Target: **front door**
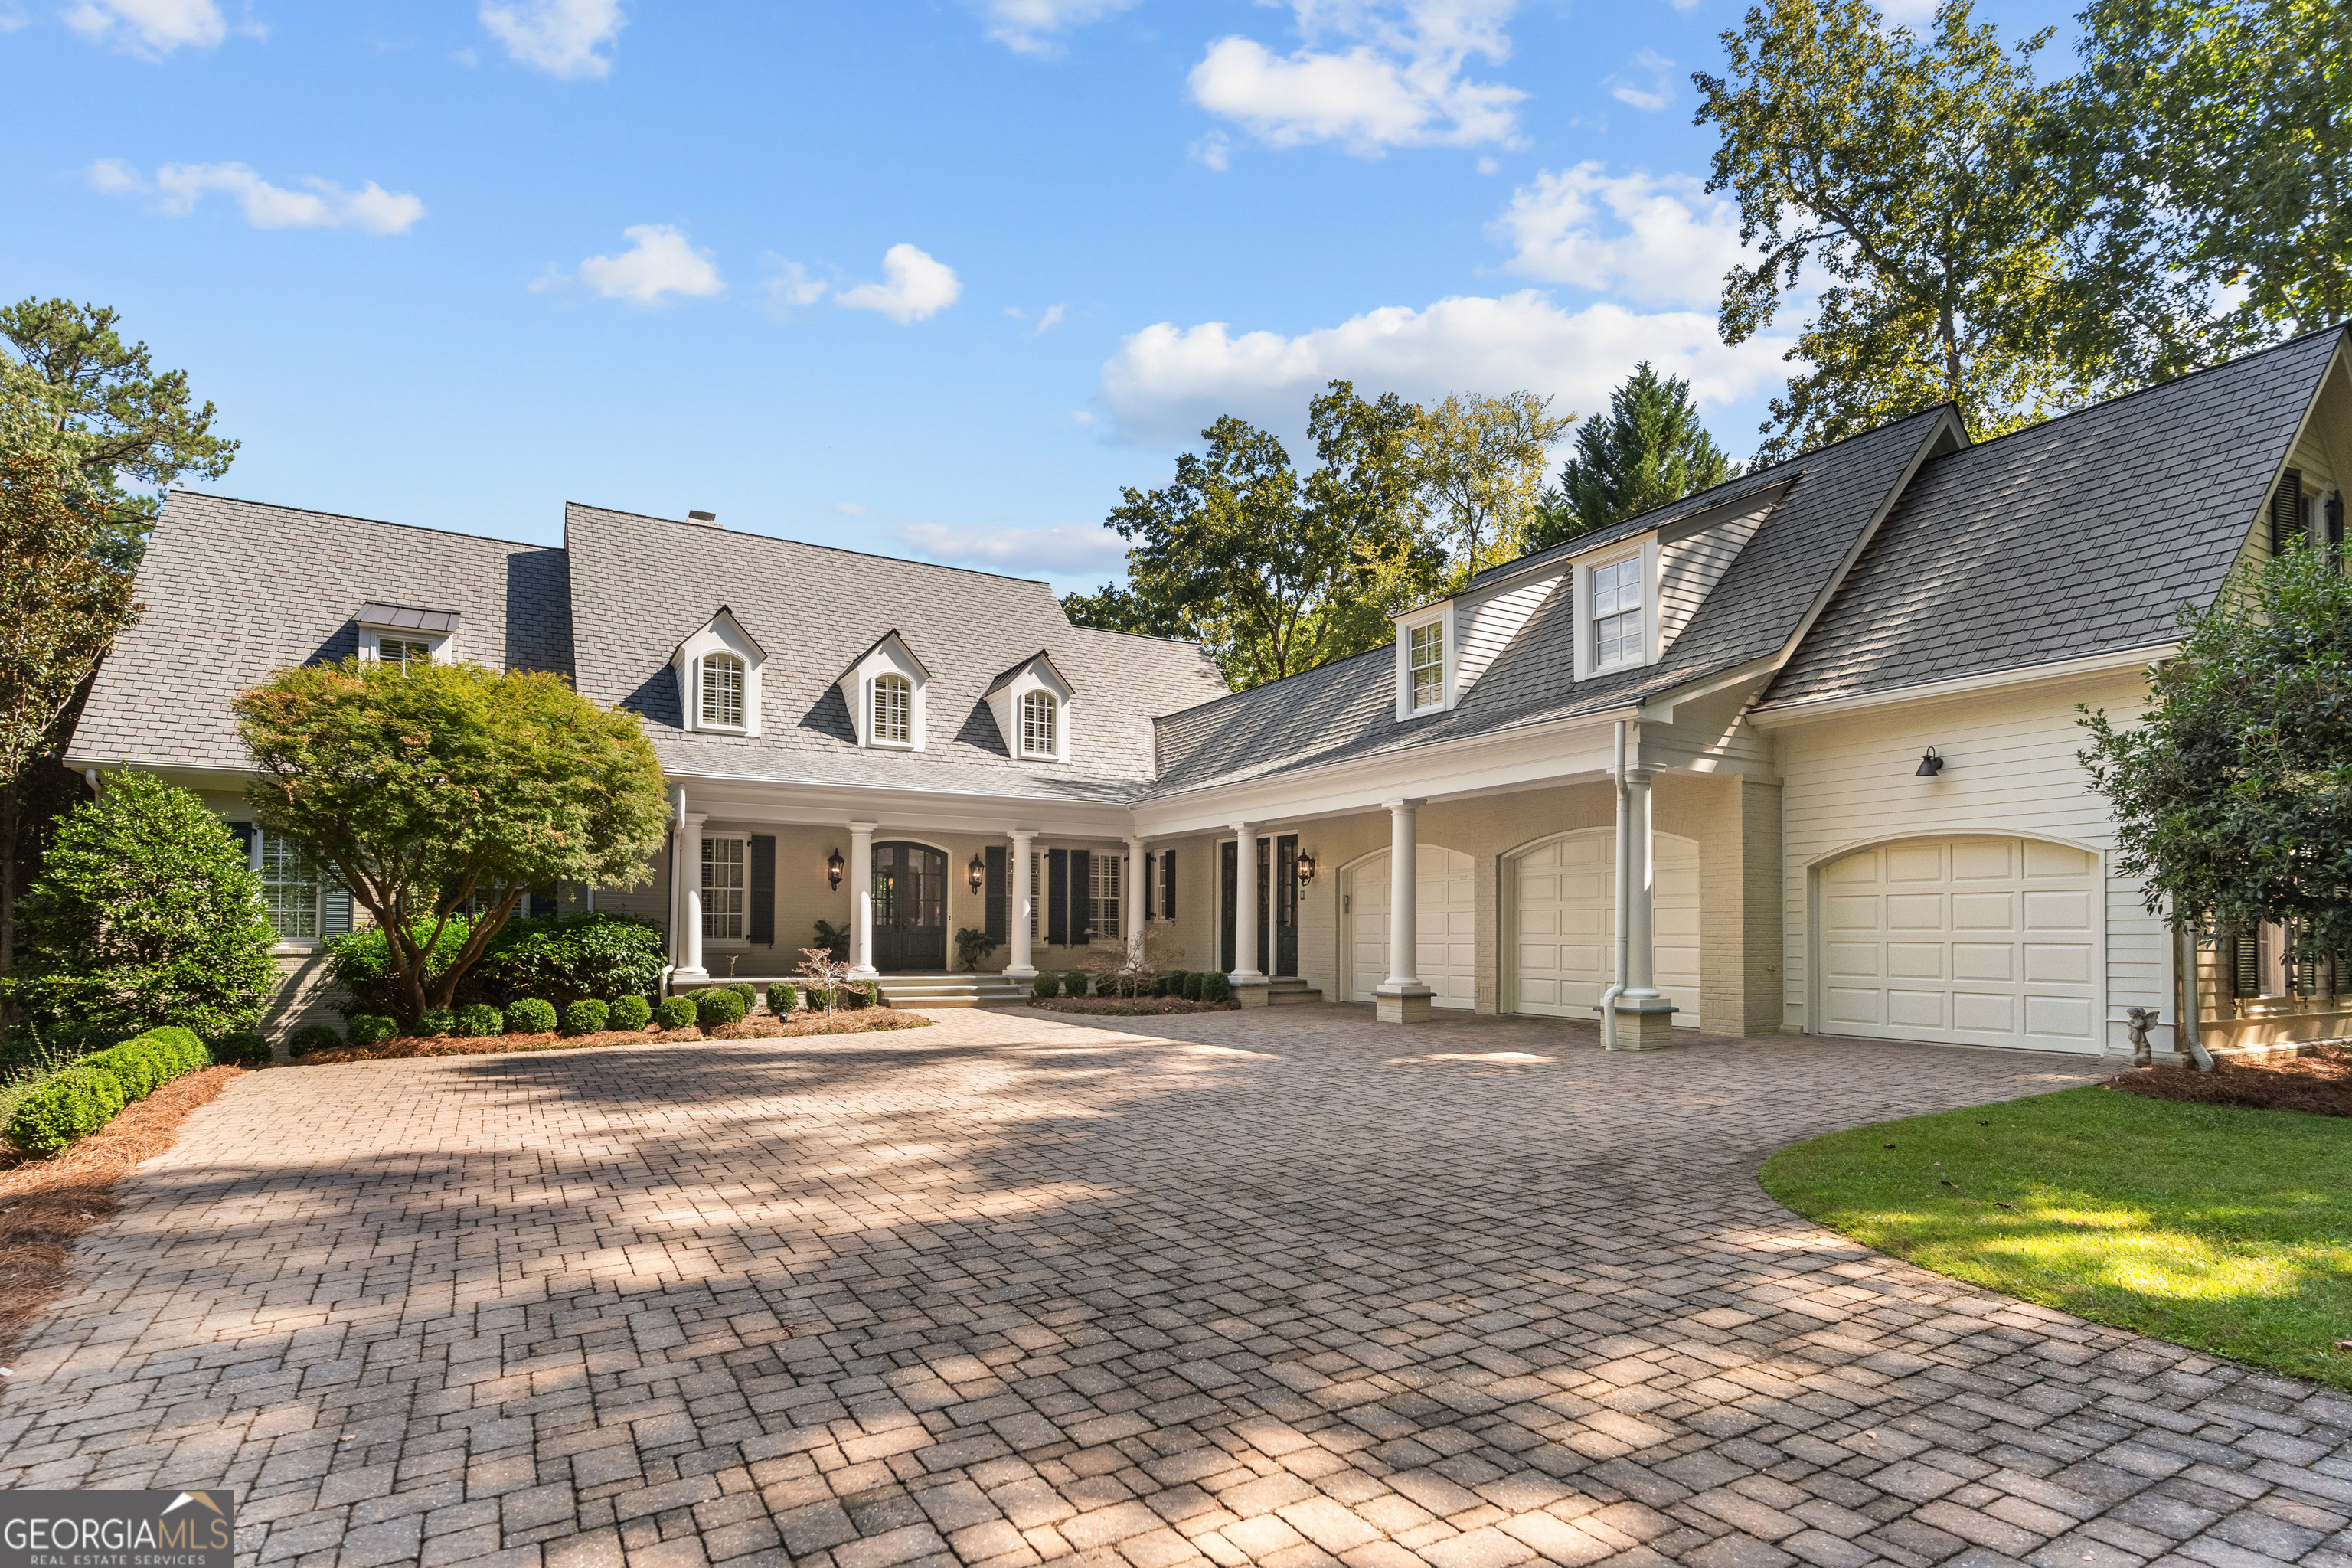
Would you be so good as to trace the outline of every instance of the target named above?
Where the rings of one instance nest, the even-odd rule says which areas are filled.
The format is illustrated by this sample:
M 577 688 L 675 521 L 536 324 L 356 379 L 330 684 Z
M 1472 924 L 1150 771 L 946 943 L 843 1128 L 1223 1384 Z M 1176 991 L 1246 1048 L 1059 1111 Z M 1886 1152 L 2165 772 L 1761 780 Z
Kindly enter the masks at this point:
M 1286 835 L 1277 839 L 1259 838 L 1256 842 L 1258 909 L 1255 970 L 1275 978 L 1297 975 L 1298 902 L 1296 875 L 1297 836 Z M 1227 971 L 1234 969 L 1237 930 L 1237 845 L 1229 841 L 1221 846 L 1222 898 L 1221 951 Z
M 873 847 L 874 964 L 884 972 L 944 971 L 946 967 L 945 893 L 947 866 L 945 853 L 919 843 L 884 842 Z

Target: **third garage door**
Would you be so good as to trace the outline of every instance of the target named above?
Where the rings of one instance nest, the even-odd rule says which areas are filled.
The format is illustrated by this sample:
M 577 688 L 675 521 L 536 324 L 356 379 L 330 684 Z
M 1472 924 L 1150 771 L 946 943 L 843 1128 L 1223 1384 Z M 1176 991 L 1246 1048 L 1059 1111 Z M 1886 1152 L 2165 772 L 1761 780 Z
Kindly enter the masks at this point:
M 1823 1033 L 2090 1052 L 2101 1049 L 2098 983 L 2102 970 L 2097 858 L 2085 851 L 2031 839 L 1972 837 L 1905 841 L 1859 852 L 1832 863 L 1821 872 L 1819 966 Z

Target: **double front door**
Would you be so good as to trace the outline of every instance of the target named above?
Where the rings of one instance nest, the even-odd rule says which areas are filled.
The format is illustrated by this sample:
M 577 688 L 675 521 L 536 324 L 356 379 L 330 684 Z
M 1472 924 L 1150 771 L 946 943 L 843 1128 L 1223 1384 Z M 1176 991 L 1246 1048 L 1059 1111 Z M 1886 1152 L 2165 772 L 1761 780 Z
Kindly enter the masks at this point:
M 947 858 L 943 852 L 920 844 L 893 841 L 873 846 L 874 965 L 884 972 L 946 970 L 945 899 Z
M 1258 912 L 1255 969 L 1274 977 L 1294 977 L 1297 972 L 1298 899 L 1297 878 L 1297 838 L 1295 834 L 1256 840 Z M 1222 966 L 1229 973 L 1236 968 L 1238 875 L 1236 842 L 1221 845 L 1222 911 L 1221 945 Z

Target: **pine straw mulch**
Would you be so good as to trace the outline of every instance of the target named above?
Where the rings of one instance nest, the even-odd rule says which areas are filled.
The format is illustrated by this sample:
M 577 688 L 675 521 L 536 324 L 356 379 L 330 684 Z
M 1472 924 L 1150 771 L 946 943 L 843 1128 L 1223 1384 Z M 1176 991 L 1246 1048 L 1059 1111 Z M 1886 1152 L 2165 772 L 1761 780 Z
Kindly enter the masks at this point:
M 2327 1045 L 2308 1055 L 2274 1058 L 2260 1062 L 2221 1062 L 2213 1073 L 2200 1073 L 2192 1068 L 2167 1067 L 2136 1069 L 2111 1079 L 2112 1087 L 2151 1099 L 2295 1111 L 2315 1115 L 2352 1117 L 2352 1048 Z
M 912 1013 L 883 1006 L 836 1012 L 829 1018 L 821 1011 L 798 1011 L 784 1020 L 766 1013 L 706 1031 L 693 1026 L 673 1029 L 612 1030 L 580 1036 L 538 1033 L 477 1037 L 397 1037 L 373 1047 L 345 1046 L 317 1050 L 295 1061 L 296 1066 L 332 1065 L 429 1057 L 479 1055 L 626 1046 L 673 1045 L 711 1040 L 730 1041 L 880 1031 L 926 1026 L 932 1021 Z
M 1205 1003 L 1171 997 L 1131 998 L 1102 997 L 1075 997 L 1032 1000 L 1031 1006 L 1060 1012 L 1100 1016 L 1138 1016 L 1185 1014 L 1238 1010 L 1236 1002 Z
M 0 1155 L 0 1360 L 13 1359 L 26 1328 L 47 1310 L 63 1289 L 74 1243 L 80 1235 L 112 1217 L 120 1210 L 111 1188 L 131 1167 L 173 1146 L 188 1114 L 218 1096 L 243 1069 L 226 1065 L 180 1077 L 128 1107 L 107 1126 L 47 1160 L 30 1159 L 10 1150 Z

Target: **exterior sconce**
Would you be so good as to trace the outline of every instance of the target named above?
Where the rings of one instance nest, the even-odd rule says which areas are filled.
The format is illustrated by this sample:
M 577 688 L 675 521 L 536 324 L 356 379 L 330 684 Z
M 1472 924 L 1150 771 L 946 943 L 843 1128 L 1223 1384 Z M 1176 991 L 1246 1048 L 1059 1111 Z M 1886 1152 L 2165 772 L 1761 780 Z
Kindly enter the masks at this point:
M 1938 755 L 1932 744 L 1927 749 L 1915 773 L 1914 777 L 1935 778 L 1946 765 L 1945 760 Z
M 836 848 L 829 854 L 826 863 L 828 879 L 831 887 L 837 891 L 845 873 L 845 862 Z
M 967 868 L 968 880 L 971 890 L 977 894 L 982 889 L 985 875 L 985 864 L 982 857 L 976 854 Z
M 1317 863 L 1311 853 L 1302 853 L 1297 856 L 1296 863 L 1298 882 L 1302 889 L 1312 883 L 1317 872 Z

